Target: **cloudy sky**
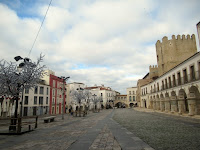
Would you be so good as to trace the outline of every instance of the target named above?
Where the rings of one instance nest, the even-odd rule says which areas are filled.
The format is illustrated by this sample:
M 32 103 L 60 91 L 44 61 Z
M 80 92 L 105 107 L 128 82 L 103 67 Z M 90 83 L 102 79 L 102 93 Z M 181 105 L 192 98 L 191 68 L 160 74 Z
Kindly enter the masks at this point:
M 13 57 L 20 55 L 24 57 L 28 56 L 34 61 L 41 53 L 45 55 L 44 64 L 50 69 L 56 72 L 56 75 L 71 76 L 69 82 L 82 82 L 89 86 L 104 84 L 124 94 L 126 93 L 126 88 L 136 86 L 137 80 L 143 77 L 148 71 L 149 65 L 156 65 L 155 44 L 157 40 L 161 40 L 163 36 L 168 36 L 171 40 L 171 35 L 186 34 L 195 34 L 197 39 L 196 25 L 200 20 L 200 0 L 170 0 L 166 1 L 158 0 L 53 0 L 44 23 L 34 46 L 30 54 L 29 53 L 44 16 L 49 4 L 50 0 L 0 0 L 0 58 L 13 62 Z

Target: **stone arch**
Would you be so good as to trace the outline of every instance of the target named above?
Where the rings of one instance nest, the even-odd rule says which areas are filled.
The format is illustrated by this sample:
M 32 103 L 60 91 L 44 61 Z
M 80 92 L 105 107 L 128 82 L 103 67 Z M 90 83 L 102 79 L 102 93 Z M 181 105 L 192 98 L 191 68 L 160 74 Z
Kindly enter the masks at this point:
M 160 110 L 160 99 L 158 93 L 156 96 L 156 110 Z
M 121 102 L 117 102 L 115 105 L 115 107 L 120 108 L 124 108 L 128 106 L 124 103 L 122 102 Z
M 181 114 L 189 111 L 188 106 L 187 96 L 185 90 L 184 89 L 180 89 L 178 93 L 178 104 L 179 114 Z
M 194 97 L 198 99 L 199 101 L 200 97 L 200 94 L 198 88 L 195 86 L 191 86 L 189 89 L 189 97 Z
M 171 96 L 176 96 L 176 92 L 174 91 L 172 91 L 171 94 Z
M 164 97 L 162 93 L 160 95 L 160 110 L 162 111 L 166 110 L 165 109 Z
M 149 100 L 150 104 L 149 102 L 149 108 L 152 109 L 153 107 L 153 99 L 151 95 L 150 97 L 150 102 Z
M 171 111 L 171 107 L 170 102 L 169 93 L 166 92 L 165 95 L 165 112 L 170 112 Z
M 200 94 L 198 88 L 196 86 L 192 86 L 189 88 L 188 101 L 189 111 L 189 115 L 196 115 L 194 114 L 200 115 Z
M 171 107 L 171 111 L 172 113 L 177 112 L 178 112 L 178 105 L 177 96 L 175 91 L 172 91 L 171 94 L 170 103 Z
M 153 95 L 153 109 L 156 110 L 156 97 L 157 96 Z
M 134 105 L 134 103 L 130 103 L 129 106 L 131 109 Z
M 168 97 L 169 97 L 169 93 L 166 92 L 165 94 L 165 98 Z

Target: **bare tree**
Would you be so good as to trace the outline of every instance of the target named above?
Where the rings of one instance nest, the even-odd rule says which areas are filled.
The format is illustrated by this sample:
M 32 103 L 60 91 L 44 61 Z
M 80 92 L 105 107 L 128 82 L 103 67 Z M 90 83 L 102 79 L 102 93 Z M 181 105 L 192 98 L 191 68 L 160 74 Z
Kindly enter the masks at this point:
M 93 100 L 94 107 L 93 112 L 99 112 L 100 110 L 100 103 L 102 99 L 99 95 L 97 98 L 96 96 Z
M 72 99 L 72 100 L 71 102 L 76 104 L 78 109 L 78 110 L 77 109 L 75 113 L 76 113 L 77 116 L 77 110 L 79 113 L 79 116 L 81 116 L 81 112 L 83 112 L 83 116 L 85 116 L 86 113 L 87 115 L 87 113 L 84 107 L 85 107 L 85 106 L 87 95 L 86 93 L 88 93 L 82 89 L 77 89 L 79 90 L 72 90 L 70 94 L 70 95 Z M 83 105 L 83 109 L 82 107 Z
M 22 58 L 19 56 L 15 57 L 15 60 L 18 61 L 20 60 L 21 63 L 15 62 L 8 62 L 4 60 L 1 60 L 0 63 L 0 95 L 3 95 L 7 97 L 11 97 L 14 100 L 16 100 L 15 115 L 16 119 L 17 117 L 18 103 L 19 96 L 19 93 L 23 91 L 25 88 L 28 89 L 35 87 L 35 86 L 40 80 L 42 76 L 43 78 L 44 72 L 44 70 L 45 66 L 39 64 L 43 61 L 43 57 L 45 56 L 40 55 L 40 56 L 37 61 L 38 62 L 33 62 L 28 58 Z

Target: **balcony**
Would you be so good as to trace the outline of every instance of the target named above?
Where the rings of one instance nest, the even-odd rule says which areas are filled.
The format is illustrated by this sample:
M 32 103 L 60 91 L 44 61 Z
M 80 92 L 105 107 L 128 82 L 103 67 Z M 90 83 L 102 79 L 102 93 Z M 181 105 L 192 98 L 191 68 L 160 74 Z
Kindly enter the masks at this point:
M 171 83 L 168 82 L 167 84 L 163 84 L 159 89 L 159 91 L 157 87 L 155 88 L 157 89 L 153 89 L 149 91 L 152 93 L 155 93 L 161 91 L 175 87 L 189 83 L 194 82 L 198 80 L 200 80 L 200 71 L 198 71 L 193 74 L 188 74 L 184 76 L 179 78 L 172 81 L 171 82 Z

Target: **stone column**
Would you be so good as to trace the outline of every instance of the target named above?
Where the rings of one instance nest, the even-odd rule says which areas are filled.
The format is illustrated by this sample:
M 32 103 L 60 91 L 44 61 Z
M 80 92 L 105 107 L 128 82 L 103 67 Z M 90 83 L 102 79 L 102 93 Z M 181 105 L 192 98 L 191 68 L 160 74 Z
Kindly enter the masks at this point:
M 184 97 L 180 97 L 179 96 L 178 101 L 179 114 L 185 113 L 186 110 L 185 105 L 185 101 Z
M 188 100 L 189 111 L 189 115 L 192 116 L 196 114 L 196 98 L 192 98 L 188 97 L 187 101 Z
M 157 98 L 156 101 L 156 110 L 160 110 L 160 99 Z
M 169 97 L 165 97 L 165 112 L 170 112 L 170 98 Z
M 153 109 L 153 100 L 151 98 L 150 101 L 149 109 Z
M 156 100 L 154 98 L 153 103 L 153 110 L 156 110 Z
M 173 96 L 171 99 L 171 113 L 177 112 L 178 111 L 177 100 L 176 96 Z
M 160 101 L 160 110 L 163 112 L 165 109 L 164 98 L 161 98 Z

